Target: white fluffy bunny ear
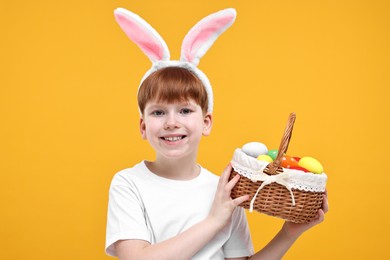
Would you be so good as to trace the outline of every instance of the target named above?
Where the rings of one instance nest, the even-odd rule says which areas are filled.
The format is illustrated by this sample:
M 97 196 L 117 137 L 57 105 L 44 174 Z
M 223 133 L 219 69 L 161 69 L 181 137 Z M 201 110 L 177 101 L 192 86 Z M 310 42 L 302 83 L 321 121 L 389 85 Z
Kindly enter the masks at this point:
M 218 37 L 232 25 L 235 20 L 236 16 L 236 11 L 232 8 L 228 8 L 212 14 L 204 18 L 195 25 L 188 33 L 185 37 L 182 44 L 181 55 L 180 60 L 189 62 L 196 66 L 198 65 L 200 58 L 202 58 Z
M 154 63 L 158 61 L 166 61 L 170 59 L 170 55 L 169 50 L 165 42 L 155 29 L 139 16 L 125 9 L 121 8 L 117 8 L 114 13 L 116 20 L 122 29 L 126 34 L 146 55 L 150 60 Z

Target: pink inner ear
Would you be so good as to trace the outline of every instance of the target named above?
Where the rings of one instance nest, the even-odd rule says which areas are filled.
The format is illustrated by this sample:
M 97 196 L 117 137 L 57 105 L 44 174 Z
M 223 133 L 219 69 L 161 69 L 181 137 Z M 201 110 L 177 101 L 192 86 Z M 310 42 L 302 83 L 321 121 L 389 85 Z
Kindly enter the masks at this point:
M 212 35 L 218 35 L 220 30 L 234 19 L 234 15 L 229 16 L 219 17 L 207 22 L 206 24 L 202 24 L 197 30 L 198 34 L 192 34 L 188 41 L 187 40 L 188 45 L 183 47 L 185 54 L 186 60 L 190 62 L 194 60 L 198 50 L 208 41 L 210 40 L 214 41 L 216 39 L 212 39 Z
M 127 19 L 124 15 L 120 14 L 115 14 L 117 21 L 122 29 L 130 39 L 138 45 L 141 49 L 152 61 L 161 60 L 163 59 L 163 50 L 160 43 L 156 40 L 154 36 L 143 27 L 141 26 L 135 21 Z

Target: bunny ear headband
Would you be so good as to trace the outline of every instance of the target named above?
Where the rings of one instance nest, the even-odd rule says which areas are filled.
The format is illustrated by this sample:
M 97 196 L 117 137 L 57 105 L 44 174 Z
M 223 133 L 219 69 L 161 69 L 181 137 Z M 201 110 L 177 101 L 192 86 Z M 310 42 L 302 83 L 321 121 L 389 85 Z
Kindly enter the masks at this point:
M 188 33 L 185 37 L 182 44 L 180 60 L 170 60 L 170 55 L 169 50 L 165 42 L 155 29 L 150 26 L 147 22 L 137 15 L 123 8 L 119 8 L 114 11 L 115 19 L 126 34 L 144 53 L 152 61 L 152 66 L 142 78 L 141 83 L 152 73 L 164 67 L 179 67 L 187 69 L 200 79 L 206 90 L 208 97 L 208 112 L 213 112 L 213 94 L 211 85 L 207 77 L 202 71 L 197 68 L 199 61 L 213 44 L 218 37 L 232 25 L 236 17 L 236 11 L 231 8 L 222 10 L 206 17 L 199 21 Z

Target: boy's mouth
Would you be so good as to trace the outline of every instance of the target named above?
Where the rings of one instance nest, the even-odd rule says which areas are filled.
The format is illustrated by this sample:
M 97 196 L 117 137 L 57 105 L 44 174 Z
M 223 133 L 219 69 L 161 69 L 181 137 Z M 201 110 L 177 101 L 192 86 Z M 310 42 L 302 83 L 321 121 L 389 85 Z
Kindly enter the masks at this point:
M 187 136 L 175 136 L 173 137 L 161 137 L 161 139 L 162 139 L 169 142 L 176 142 L 181 140 Z

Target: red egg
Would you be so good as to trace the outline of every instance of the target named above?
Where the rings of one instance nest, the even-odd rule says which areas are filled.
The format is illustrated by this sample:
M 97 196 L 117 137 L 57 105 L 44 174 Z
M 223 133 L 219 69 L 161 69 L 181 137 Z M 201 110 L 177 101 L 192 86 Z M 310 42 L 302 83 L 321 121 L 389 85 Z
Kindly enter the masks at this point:
M 287 155 L 284 155 L 281 162 L 281 166 L 285 168 L 289 168 L 298 166 L 298 161 L 296 160 L 292 157 Z
M 301 158 L 299 157 L 292 157 L 298 162 L 299 162 Z
M 308 170 L 302 167 L 298 166 L 293 166 L 289 168 L 292 169 L 301 171 L 306 172 L 310 172 Z

